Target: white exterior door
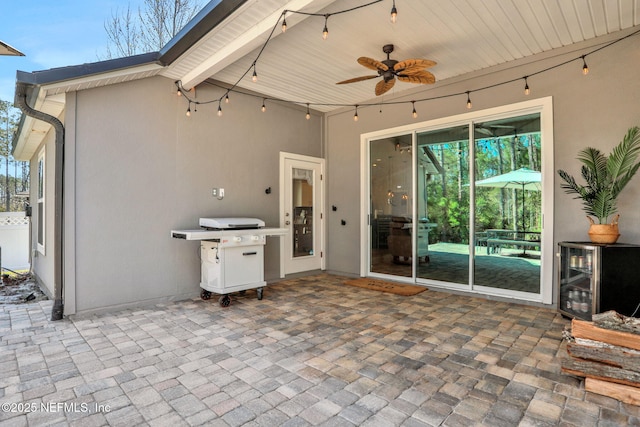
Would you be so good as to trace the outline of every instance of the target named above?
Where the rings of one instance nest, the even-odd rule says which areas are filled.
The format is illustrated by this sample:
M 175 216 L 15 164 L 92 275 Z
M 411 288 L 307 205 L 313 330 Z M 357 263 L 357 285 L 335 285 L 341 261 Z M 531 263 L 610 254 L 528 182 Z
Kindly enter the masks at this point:
M 286 153 L 281 153 L 280 158 L 280 226 L 289 229 L 288 235 L 284 236 L 281 245 L 281 269 L 283 275 L 312 270 L 324 269 L 323 249 L 323 188 L 324 160 L 317 158 Z

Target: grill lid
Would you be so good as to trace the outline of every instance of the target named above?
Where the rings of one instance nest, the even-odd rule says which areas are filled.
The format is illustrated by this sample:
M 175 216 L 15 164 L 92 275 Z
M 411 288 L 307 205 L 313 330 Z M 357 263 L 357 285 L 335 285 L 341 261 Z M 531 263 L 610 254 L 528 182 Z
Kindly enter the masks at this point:
M 265 221 L 256 218 L 234 217 L 229 217 L 227 218 L 199 218 L 199 225 L 204 228 L 221 230 L 224 229 L 255 229 L 265 227 Z

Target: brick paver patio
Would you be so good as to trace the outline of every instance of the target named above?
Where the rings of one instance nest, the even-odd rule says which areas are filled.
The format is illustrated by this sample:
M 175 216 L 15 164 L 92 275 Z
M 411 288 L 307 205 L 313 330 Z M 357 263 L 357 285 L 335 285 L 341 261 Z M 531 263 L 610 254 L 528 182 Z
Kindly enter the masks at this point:
M 429 290 L 409 298 L 342 285 L 344 278 L 323 274 L 283 281 L 266 288 L 263 301 L 256 300 L 254 290 L 233 297 L 231 307 L 221 308 L 214 299 L 170 303 L 50 322 L 51 302 L 0 306 L 0 426 L 64 426 L 141 425 L 274 426 L 470 426 L 615 426 L 640 424 L 640 408 L 585 391 L 582 380 L 560 373 L 560 359 L 567 356 L 561 332 L 569 322 L 553 310 Z

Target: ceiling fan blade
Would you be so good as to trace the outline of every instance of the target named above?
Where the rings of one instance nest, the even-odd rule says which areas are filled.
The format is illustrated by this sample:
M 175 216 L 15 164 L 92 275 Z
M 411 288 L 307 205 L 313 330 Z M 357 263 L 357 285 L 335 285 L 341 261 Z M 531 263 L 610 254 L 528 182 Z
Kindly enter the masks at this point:
M 350 79 L 335 83 L 338 84 L 345 84 L 357 82 L 375 78 L 380 77 L 377 75 L 374 75 L 370 76 L 363 76 Z
M 424 59 L 407 59 L 399 62 L 394 65 L 394 70 L 399 72 L 411 68 L 418 68 L 422 69 L 431 67 L 436 65 L 437 63 L 433 61 Z
M 378 71 L 379 70 L 384 71 L 388 71 L 389 67 L 383 63 L 374 59 L 366 57 L 361 57 L 357 59 L 358 63 L 370 69 Z
M 383 94 L 391 89 L 395 84 L 395 78 L 387 81 L 383 80 L 382 80 L 376 85 L 375 90 L 375 95 L 378 96 Z
M 434 75 L 427 71 L 423 71 L 420 73 L 409 75 L 398 75 L 398 80 L 405 82 L 421 84 L 434 84 L 436 80 Z
M 398 75 L 412 75 L 419 74 L 425 71 L 423 67 L 410 67 L 400 71 L 396 71 L 394 72 Z

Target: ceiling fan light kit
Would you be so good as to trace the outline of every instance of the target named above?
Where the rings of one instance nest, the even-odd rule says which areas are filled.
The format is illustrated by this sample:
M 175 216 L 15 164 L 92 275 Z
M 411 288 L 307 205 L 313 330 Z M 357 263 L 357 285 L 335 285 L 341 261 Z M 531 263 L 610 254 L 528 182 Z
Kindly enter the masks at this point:
M 436 62 L 425 59 L 408 59 L 403 61 L 399 61 L 390 58 L 390 54 L 394 51 L 394 44 L 388 44 L 383 46 L 382 50 L 387 55 L 387 59 L 380 61 L 366 57 L 361 57 L 356 60 L 361 65 L 372 70 L 377 71 L 377 75 L 362 76 L 338 82 L 337 84 L 347 84 L 382 77 L 383 79 L 375 85 L 375 95 L 379 96 L 385 93 L 394 87 L 396 79 L 403 82 L 419 84 L 432 84 L 436 81 L 435 76 L 425 69 L 436 65 Z

